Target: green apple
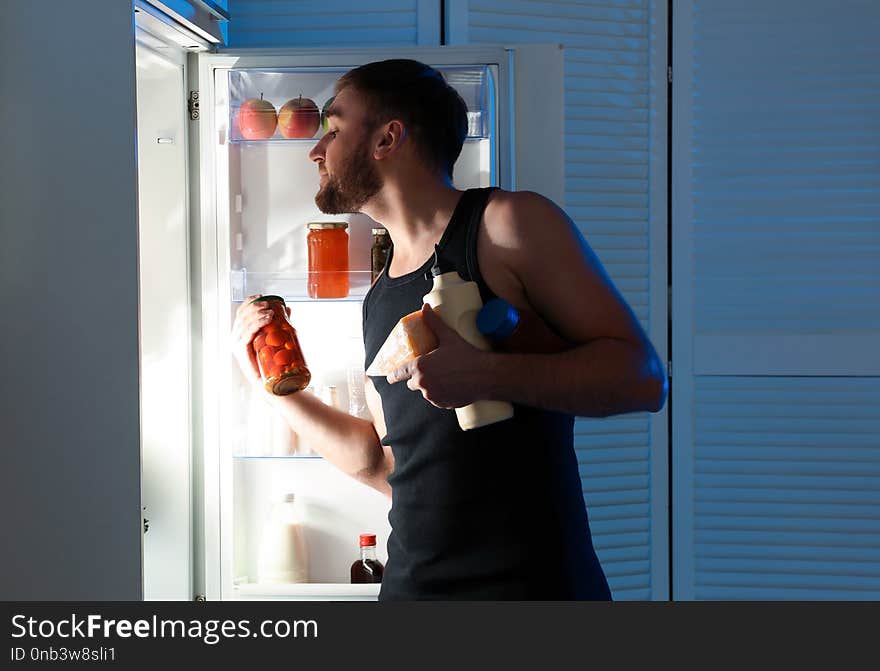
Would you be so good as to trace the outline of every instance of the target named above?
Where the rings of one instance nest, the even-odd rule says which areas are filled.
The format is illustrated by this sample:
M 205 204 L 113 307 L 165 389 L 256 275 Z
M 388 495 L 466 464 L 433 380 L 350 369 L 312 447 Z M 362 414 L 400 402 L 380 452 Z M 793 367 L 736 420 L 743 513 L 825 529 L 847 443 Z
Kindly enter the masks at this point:
M 329 121 L 327 115 L 327 111 L 331 105 L 335 98 L 335 96 L 333 96 L 327 100 L 322 109 L 321 116 L 321 127 L 325 132 L 329 130 Z

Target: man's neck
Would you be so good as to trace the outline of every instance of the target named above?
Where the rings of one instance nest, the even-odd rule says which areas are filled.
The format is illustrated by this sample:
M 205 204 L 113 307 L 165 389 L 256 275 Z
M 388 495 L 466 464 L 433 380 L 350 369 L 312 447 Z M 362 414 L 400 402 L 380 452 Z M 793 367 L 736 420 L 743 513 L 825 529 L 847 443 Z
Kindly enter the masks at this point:
M 406 185 L 387 181 L 382 189 L 362 211 L 387 229 L 394 244 L 396 260 L 406 265 L 422 261 L 429 256 L 434 246 L 440 239 L 462 194 L 448 183 L 437 180 L 429 182 L 411 183 Z

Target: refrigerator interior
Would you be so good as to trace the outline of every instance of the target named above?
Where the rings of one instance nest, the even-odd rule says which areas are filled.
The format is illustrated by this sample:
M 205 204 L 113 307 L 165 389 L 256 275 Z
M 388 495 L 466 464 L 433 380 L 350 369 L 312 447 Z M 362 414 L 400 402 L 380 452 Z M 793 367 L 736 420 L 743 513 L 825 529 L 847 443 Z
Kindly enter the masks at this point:
M 242 299 L 253 294 L 279 294 L 287 301 L 312 378 L 310 391 L 350 413 L 370 417 L 361 401 L 364 363 L 361 323 L 362 300 L 371 284 L 370 259 L 374 221 L 362 214 L 324 215 L 313 201 L 319 187 L 317 167 L 307 156 L 324 131 L 320 127 L 312 138 L 287 139 L 277 129 L 272 137 L 261 140 L 242 139 L 237 117 L 243 100 L 262 97 L 279 110 L 285 102 L 303 95 L 322 109 L 333 94 L 334 81 L 350 68 L 237 68 L 214 69 L 213 114 L 214 128 L 218 263 L 221 308 L 226 294 L 228 310 L 218 327 L 228 333 Z M 349 586 L 349 566 L 359 557 L 358 534 L 377 534 L 377 555 L 383 563 L 387 560 L 385 546 L 390 530 L 387 519 L 390 501 L 378 492 L 346 476 L 315 453 L 315 446 L 307 445 L 249 387 L 229 354 L 217 363 L 228 368 L 220 379 L 229 382 L 220 394 L 219 450 L 233 491 L 224 493 L 229 527 L 221 529 L 221 538 L 232 539 L 228 574 L 223 580 L 223 595 L 246 598 L 291 598 L 320 595 L 311 585 L 261 584 L 259 569 L 264 530 L 273 504 L 293 493 L 300 513 L 308 560 L 308 583 L 328 586 L 327 594 L 371 597 L 378 593 L 378 586 Z M 437 66 L 468 104 L 469 133 L 452 177 L 457 189 L 497 184 L 496 66 Z M 350 294 L 343 299 L 316 299 L 308 297 L 307 223 L 340 220 L 348 223 Z

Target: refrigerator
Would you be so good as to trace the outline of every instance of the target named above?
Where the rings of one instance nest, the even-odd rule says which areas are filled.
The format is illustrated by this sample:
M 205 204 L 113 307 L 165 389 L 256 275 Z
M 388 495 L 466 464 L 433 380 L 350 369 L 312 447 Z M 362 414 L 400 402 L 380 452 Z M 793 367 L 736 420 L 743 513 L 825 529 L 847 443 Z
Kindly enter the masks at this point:
M 452 179 L 457 189 L 495 185 L 512 190 L 535 190 L 563 206 L 563 57 L 561 44 L 532 45 L 192 51 L 168 38 L 162 24 L 148 16 L 139 18 L 137 47 L 142 411 L 142 493 L 144 513 L 144 598 L 149 599 L 241 599 L 376 600 L 380 584 L 350 584 L 349 568 L 359 557 L 358 534 L 376 534 L 378 560 L 386 563 L 390 499 L 338 471 L 252 392 L 234 361 L 229 336 L 235 312 L 245 297 L 256 293 L 281 295 L 289 307 L 312 378 L 309 391 L 349 413 L 370 418 L 363 404 L 364 349 L 361 334 L 361 304 L 371 285 L 372 230 L 382 225 L 363 214 L 325 215 L 313 202 L 320 182 L 316 166 L 307 156 L 324 132 L 321 127 L 311 138 L 287 139 L 277 129 L 270 139 L 244 139 L 236 119 L 244 100 L 262 97 L 279 110 L 286 101 L 303 96 L 323 109 L 339 76 L 359 64 L 390 58 L 412 58 L 436 67 L 468 104 L 468 133 Z M 349 238 L 349 294 L 343 298 L 314 299 L 308 293 L 308 223 L 346 221 Z M 295 551 L 304 568 L 293 582 L 273 578 L 265 569 L 266 548 L 279 548 L 273 517 L 291 494 L 297 511 L 301 537 Z

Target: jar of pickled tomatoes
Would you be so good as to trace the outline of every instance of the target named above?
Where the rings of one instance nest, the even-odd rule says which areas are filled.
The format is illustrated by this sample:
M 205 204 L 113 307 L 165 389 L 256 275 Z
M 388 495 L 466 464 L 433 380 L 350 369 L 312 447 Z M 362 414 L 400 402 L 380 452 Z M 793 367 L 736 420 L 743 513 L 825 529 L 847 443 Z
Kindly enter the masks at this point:
M 310 383 L 311 375 L 304 359 L 295 329 L 288 319 L 283 298 L 275 294 L 256 297 L 252 302 L 265 301 L 273 313 L 271 320 L 257 332 L 252 344 L 265 388 L 274 395 L 287 395 L 303 389 Z
M 348 243 L 347 222 L 316 222 L 308 224 L 307 246 L 308 250 L 308 295 L 313 298 L 343 298 L 349 294 L 349 258 Z

